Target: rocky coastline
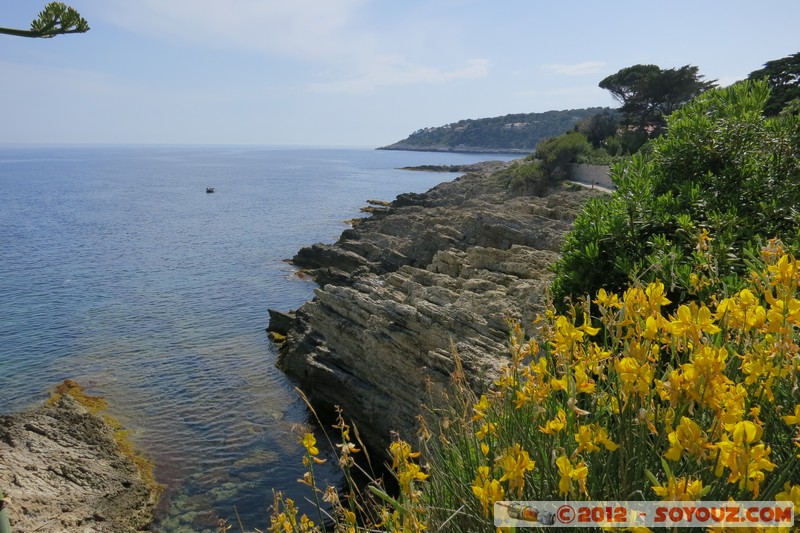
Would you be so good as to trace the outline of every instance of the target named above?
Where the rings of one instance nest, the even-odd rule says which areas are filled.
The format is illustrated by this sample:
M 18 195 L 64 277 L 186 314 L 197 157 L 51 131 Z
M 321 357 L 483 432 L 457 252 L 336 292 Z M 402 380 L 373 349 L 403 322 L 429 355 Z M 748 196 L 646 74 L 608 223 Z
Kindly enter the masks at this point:
M 129 533 L 145 531 L 152 521 L 158 490 L 154 484 L 144 479 L 136 460 L 120 441 L 110 420 L 93 412 L 69 394 L 60 394 L 44 405 L 30 411 L 0 416 L 0 486 L 3 490 L 5 506 L 13 533 L 55 531 L 69 533 Z
M 278 365 L 299 384 L 318 411 L 338 406 L 357 424 L 361 436 L 372 449 L 384 450 L 393 432 L 405 438 L 414 438 L 423 404 L 435 408 L 450 388 L 455 349 L 470 385 L 478 392 L 494 376 L 506 357 L 509 320 L 530 325 L 536 314 L 544 309 L 551 265 L 558 256 L 564 235 L 582 206 L 591 197 L 602 193 L 579 187 L 561 186 L 540 197 L 513 191 L 503 170 L 509 163 L 489 162 L 472 166 L 466 174 L 421 194 L 404 194 L 342 233 L 336 244 L 317 244 L 301 249 L 291 261 L 319 283 L 313 300 L 292 311 L 270 310 L 270 330 L 280 342 Z

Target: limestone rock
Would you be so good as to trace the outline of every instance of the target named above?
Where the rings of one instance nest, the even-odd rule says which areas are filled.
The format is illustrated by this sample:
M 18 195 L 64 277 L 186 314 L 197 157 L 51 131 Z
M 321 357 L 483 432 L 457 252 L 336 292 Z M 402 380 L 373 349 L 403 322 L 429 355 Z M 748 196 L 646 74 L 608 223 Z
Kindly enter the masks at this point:
M 143 531 L 151 521 L 155 497 L 151 488 L 144 484 L 135 463 L 121 452 L 114 438 L 114 430 L 101 418 L 90 413 L 70 396 L 64 394 L 56 405 L 42 407 L 30 412 L 0 416 L 0 486 L 5 491 L 12 531 L 20 533 L 37 531 L 120 533 Z
M 384 449 L 393 431 L 412 439 L 422 404 L 436 406 L 449 386 L 454 367 L 453 348 L 457 351 L 471 386 L 479 392 L 496 373 L 506 358 L 509 320 L 529 325 L 545 303 L 545 291 L 551 279 L 548 267 L 558 256 L 562 239 L 581 206 L 597 191 L 559 189 L 544 197 L 511 195 L 498 172 L 505 164 L 494 162 L 422 194 L 402 194 L 385 209 L 344 232 L 336 244 L 304 247 L 293 261 L 313 275 L 320 285 L 313 300 L 298 308 L 288 329 L 283 319 L 274 323 L 288 335 L 279 352 L 279 364 L 322 410 L 337 404 L 358 425 L 360 434 L 375 449 Z

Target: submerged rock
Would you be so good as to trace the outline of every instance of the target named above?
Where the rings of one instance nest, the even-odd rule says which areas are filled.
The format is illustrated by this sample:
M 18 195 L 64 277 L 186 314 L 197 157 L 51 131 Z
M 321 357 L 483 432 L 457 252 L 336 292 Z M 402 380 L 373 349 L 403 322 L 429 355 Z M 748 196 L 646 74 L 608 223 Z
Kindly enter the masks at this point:
M 474 168 L 472 172 L 421 194 L 402 194 L 384 210 L 343 233 L 335 245 L 314 245 L 300 250 L 293 260 L 320 283 L 313 300 L 297 309 L 288 329 L 283 316 L 273 325 L 287 336 L 279 351 L 279 367 L 296 379 L 309 398 L 322 409 L 338 405 L 344 409 L 345 416 L 355 421 L 365 442 L 378 449 L 385 449 L 393 431 L 408 439 L 414 436 L 422 403 L 435 408 L 449 387 L 456 349 L 471 387 L 479 392 L 497 372 L 507 355 L 508 320 L 530 325 L 536 313 L 542 310 L 551 276 L 548 267 L 558 256 L 562 239 L 580 208 L 596 191 L 559 189 L 544 197 L 512 195 L 499 170 L 506 164 L 495 162 Z
M 151 521 L 156 495 L 154 488 L 143 481 L 140 471 L 129 456 L 121 450 L 115 438 L 115 430 L 101 417 L 90 412 L 69 395 L 64 394 L 53 404 L 30 411 L 0 417 L 0 486 L 4 490 L 12 529 L 16 533 L 38 531 L 79 532 L 135 532 L 145 530 Z

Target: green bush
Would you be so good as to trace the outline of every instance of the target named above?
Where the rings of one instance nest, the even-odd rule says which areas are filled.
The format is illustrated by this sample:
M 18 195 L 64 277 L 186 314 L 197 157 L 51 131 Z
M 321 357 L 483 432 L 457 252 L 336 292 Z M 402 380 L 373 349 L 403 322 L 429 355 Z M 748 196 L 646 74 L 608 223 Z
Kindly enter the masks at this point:
M 524 195 L 540 195 L 544 193 L 549 185 L 549 181 L 539 162 L 529 157 L 522 160 L 513 162 L 505 172 L 505 177 L 508 181 L 508 186 L 510 191 L 515 194 Z
M 707 294 L 715 288 L 692 277 L 690 265 L 700 259 L 715 267 L 721 280 L 744 272 L 744 252 L 755 248 L 768 237 L 777 236 L 792 249 L 800 242 L 798 206 L 800 202 L 800 121 L 797 116 L 763 117 L 763 109 L 770 91 L 764 82 L 743 82 L 727 88 L 708 91 L 669 117 L 667 134 L 647 144 L 648 148 L 624 163 L 612 166 L 611 176 L 618 188 L 609 199 L 598 199 L 589 203 L 566 238 L 562 258 L 557 264 L 552 293 L 557 307 L 564 309 L 564 300 L 594 293 L 599 289 L 621 290 L 632 280 L 651 281 L 660 277 L 667 285 L 670 299 L 677 302 Z
M 546 140 L 537 145 L 535 156 L 541 163 L 543 170 L 552 182 L 564 179 L 568 173 L 568 164 L 576 162 L 579 156 L 592 152 L 592 147 L 585 135 L 577 132 L 569 132 L 563 135 Z

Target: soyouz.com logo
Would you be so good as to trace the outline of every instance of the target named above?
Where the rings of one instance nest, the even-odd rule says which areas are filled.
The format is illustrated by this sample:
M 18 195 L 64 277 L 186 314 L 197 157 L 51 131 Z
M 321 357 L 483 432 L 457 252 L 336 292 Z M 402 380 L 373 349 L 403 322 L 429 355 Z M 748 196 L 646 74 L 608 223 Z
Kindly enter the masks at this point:
M 497 527 L 652 527 L 791 527 L 794 523 L 794 508 L 792 502 L 736 501 L 717 501 L 697 502 L 675 501 L 652 502 L 630 501 L 613 502 L 597 501 L 502 501 L 494 503 L 494 522 Z

